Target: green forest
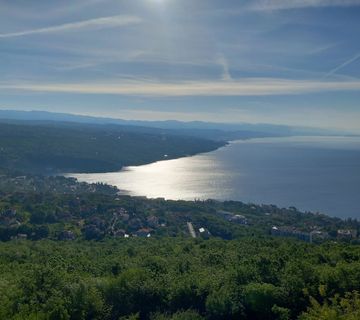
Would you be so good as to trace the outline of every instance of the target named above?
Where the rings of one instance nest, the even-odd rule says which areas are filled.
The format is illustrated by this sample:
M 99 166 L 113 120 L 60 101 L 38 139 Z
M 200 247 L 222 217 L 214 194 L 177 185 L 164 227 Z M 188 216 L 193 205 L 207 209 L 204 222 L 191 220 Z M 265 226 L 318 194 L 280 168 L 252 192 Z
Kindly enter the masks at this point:
M 123 239 L 100 241 L 57 242 L 45 240 L 34 242 L 19 240 L 0 244 L 0 319 L 7 319 L 195 319 L 299 319 L 303 320 L 318 319 L 360 319 L 360 298 L 358 293 L 360 281 L 360 251 L 358 246 L 336 243 L 326 243 L 319 245 L 312 245 L 293 240 L 245 237 L 237 240 L 166 238 L 156 239 Z

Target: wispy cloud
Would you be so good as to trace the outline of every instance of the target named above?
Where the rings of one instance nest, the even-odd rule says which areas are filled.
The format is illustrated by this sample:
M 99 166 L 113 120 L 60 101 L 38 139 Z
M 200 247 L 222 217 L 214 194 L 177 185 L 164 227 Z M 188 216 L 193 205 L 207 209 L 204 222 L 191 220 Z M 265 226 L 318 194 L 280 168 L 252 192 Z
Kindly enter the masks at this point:
M 222 55 L 218 58 L 218 62 L 222 68 L 222 79 L 226 81 L 228 81 L 232 80 L 232 78 L 229 69 L 229 65 L 227 59 Z
M 356 6 L 360 6 L 360 0 L 260 0 L 253 3 L 249 6 L 249 9 L 254 10 L 264 11 L 269 10 L 276 10 L 297 9 L 303 8 L 330 7 L 339 7 Z
M 334 74 L 339 70 L 350 64 L 354 62 L 360 58 L 360 52 L 353 57 L 339 65 L 335 68 L 329 71 L 325 76 L 326 77 L 328 77 Z
M 0 38 L 6 38 L 19 37 L 37 34 L 43 34 L 70 31 L 88 29 L 94 29 L 111 28 L 129 25 L 141 23 L 142 22 L 141 18 L 136 16 L 121 15 L 114 16 L 104 17 L 86 20 L 69 23 L 41 28 L 25 30 L 17 32 L 7 33 L 0 34 Z
M 16 90 L 38 92 L 71 93 L 82 94 L 122 95 L 152 97 L 169 97 L 192 96 L 253 96 L 284 95 L 301 94 L 332 91 L 343 91 L 360 90 L 360 81 L 323 81 L 301 80 L 295 80 L 267 78 L 249 78 L 236 81 L 197 81 L 175 82 L 133 81 L 125 80 L 121 82 L 105 83 L 58 83 L 54 84 L 48 83 L 28 84 L 24 83 L 20 84 L 0 84 L 0 90 Z

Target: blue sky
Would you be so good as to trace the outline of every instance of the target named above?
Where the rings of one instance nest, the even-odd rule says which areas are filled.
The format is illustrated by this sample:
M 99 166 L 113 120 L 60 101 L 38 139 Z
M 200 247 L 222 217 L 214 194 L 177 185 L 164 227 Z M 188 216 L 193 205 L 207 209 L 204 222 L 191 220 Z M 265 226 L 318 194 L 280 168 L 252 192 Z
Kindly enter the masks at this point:
M 360 132 L 360 0 L 257 0 L 251 1 L 229 0 L 76 0 L 50 1 L 0 0 L 0 109 L 42 110 L 132 119 L 161 119 L 198 120 L 224 122 L 280 123 L 346 129 Z

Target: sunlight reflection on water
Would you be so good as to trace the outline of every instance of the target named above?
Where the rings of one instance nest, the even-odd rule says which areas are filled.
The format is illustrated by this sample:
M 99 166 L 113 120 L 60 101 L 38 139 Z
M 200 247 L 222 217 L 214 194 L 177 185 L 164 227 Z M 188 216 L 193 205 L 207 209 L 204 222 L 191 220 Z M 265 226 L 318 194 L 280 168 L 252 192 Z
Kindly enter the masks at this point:
M 254 139 L 234 142 L 227 146 L 210 153 L 172 160 L 159 161 L 148 165 L 126 167 L 121 172 L 69 175 L 86 182 L 102 182 L 117 186 L 125 194 L 154 198 L 179 199 L 190 200 L 197 199 L 240 200 L 245 202 L 266 203 L 272 203 L 282 206 L 294 205 L 301 209 L 325 212 L 334 215 L 360 217 L 360 210 L 357 198 L 360 187 L 360 139 L 348 137 L 293 137 L 291 138 L 278 138 Z

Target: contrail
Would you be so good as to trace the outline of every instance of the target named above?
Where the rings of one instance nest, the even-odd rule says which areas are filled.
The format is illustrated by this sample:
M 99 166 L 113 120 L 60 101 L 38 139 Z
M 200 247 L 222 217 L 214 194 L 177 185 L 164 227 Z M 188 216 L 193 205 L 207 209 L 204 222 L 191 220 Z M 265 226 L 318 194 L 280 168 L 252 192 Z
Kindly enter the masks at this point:
M 5 38 L 18 37 L 36 34 L 41 34 L 59 32 L 75 30 L 84 29 L 93 29 L 110 28 L 140 23 L 141 19 L 135 16 L 117 15 L 119 16 L 114 16 L 97 18 L 88 20 L 80 21 L 53 26 L 43 28 L 33 29 L 16 32 L 10 33 L 0 34 L 0 38 Z
M 341 64 L 335 68 L 329 71 L 324 77 L 325 78 L 335 73 L 339 70 L 348 65 L 352 63 L 358 59 L 360 58 L 360 53 L 359 53 L 355 55 L 355 56 Z

